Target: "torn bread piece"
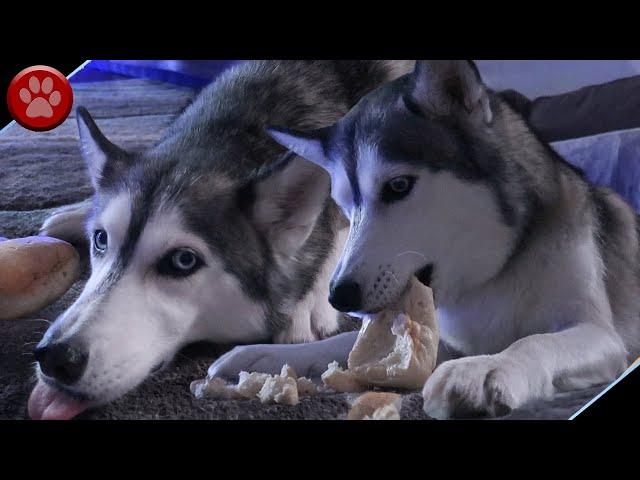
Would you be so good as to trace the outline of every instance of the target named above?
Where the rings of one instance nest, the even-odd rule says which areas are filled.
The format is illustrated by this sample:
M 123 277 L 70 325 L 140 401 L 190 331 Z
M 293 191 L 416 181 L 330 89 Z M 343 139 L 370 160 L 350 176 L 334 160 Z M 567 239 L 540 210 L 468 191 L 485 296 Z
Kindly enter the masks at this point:
M 435 367 L 439 338 L 432 291 L 423 285 L 413 277 L 408 289 L 397 305 L 378 314 L 365 317 L 356 341 L 348 359 L 348 370 L 342 370 L 335 361 L 321 377 L 327 387 L 340 392 L 354 392 L 367 390 L 371 387 L 389 387 L 416 390 L 421 389 Z
M 368 392 L 358 397 L 353 404 L 347 416 L 347 420 L 400 420 L 400 411 L 403 399 L 401 395 L 393 393 L 383 392 Z
M 300 377 L 296 380 L 298 392 L 299 396 L 310 395 L 315 395 L 319 393 L 318 387 L 313 381 L 308 378 L 304 377 Z
M 299 402 L 299 398 L 296 379 L 288 376 L 270 376 L 265 382 L 257 396 L 262 403 L 275 403 L 287 405 L 295 405 Z
M 248 399 L 257 397 L 264 403 L 275 403 L 287 405 L 294 405 L 298 403 L 300 396 L 318 394 L 318 388 L 311 380 L 305 377 L 298 378 L 294 369 L 285 364 L 282 368 L 280 375 L 273 375 L 256 372 L 240 372 L 237 385 L 229 384 L 223 379 L 218 377 L 195 381 L 191 385 L 191 391 L 198 398 L 227 399 Z
M 206 397 L 220 399 L 237 399 L 244 398 L 237 390 L 236 386 L 230 386 L 221 378 L 214 378 L 205 380 L 193 382 L 191 385 L 191 392 L 198 398 Z
M 328 369 L 322 374 L 321 379 L 326 387 L 339 392 L 359 392 L 367 390 L 367 385 L 359 379 L 353 371 L 345 370 L 335 361 L 328 365 Z

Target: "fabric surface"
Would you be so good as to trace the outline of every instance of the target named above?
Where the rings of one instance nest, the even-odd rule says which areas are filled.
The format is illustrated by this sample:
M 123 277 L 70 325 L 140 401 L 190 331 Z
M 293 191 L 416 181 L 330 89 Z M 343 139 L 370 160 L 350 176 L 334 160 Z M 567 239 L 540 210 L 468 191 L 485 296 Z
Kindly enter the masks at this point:
M 589 136 L 620 130 L 634 129 L 640 127 L 640 75 L 600 85 L 590 86 L 565 94 L 541 97 L 531 100 L 520 92 L 512 89 L 501 91 L 500 95 L 518 112 L 527 120 L 543 141 L 552 142 Z
M 545 141 L 550 142 L 599 134 L 619 130 L 626 130 L 640 127 L 640 76 L 635 76 L 600 85 L 590 86 L 564 95 L 541 97 L 534 100 L 531 105 L 528 120 Z
M 636 129 L 612 132 L 599 135 L 553 143 L 552 148 L 572 164 L 583 170 L 587 178 L 596 185 L 606 186 L 613 189 L 618 193 L 640 213 L 640 127 Z
M 597 85 L 623 78 L 640 75 L 640 61 L 635 60 L 543 60 L 475 60 L 484 81 L 492 88 L 496 90 L 515 89 L 531 99 L 543 96 L 564 94 L 591 85 Z
M 83 199 L 91 192 L 78 150 L 74 119 L 69 119 L 59 128 L 49 133 L 31 133 L 15 125 L 0 135 L 0 237 L 19 237 L 34 234 L 52 207 Z M 152 377 L 137 389 L 109 405 L 82 414 L 80 418 L 99 419 L 341 419 L 349 409 L 349 395 L 324 395 L 305 398 L 295 407 L 263 405 L 257 400 L 245 401 L 195 400 L 189 391 L 190 382 L 205 375 L 209 364 L 230 346 L 200 345 L 190 348 L 178 355 L 173 365 Z M 140 80 L 124 80 L 74 86 L 77 104 L 84 104 L 97 118 L 98 124 L 114 142 L 128 148 L 142 148 L 156 140 L 169 123 L 191 98 L 191 90 Z M 0 322 L 0 419 L 21 419 L 26 417 L 26 401 L 34 382 L 32 349 L 40 339 L 47 326 L 77 297 L 86 279 L 86 260 L 84 276 L 59 301 L 36 314 L 24 319 Z M 511 413 L 506 419 L 566 419 L 602 390 L 603 386 L 556 396 L 551 400 L 535 402 Z M 406 395 L 402 410 L 403 419 L 424 419 L 420 394 Z M 355 322 L 345 322 L 342 327 L 344 331 L 359 328 Z

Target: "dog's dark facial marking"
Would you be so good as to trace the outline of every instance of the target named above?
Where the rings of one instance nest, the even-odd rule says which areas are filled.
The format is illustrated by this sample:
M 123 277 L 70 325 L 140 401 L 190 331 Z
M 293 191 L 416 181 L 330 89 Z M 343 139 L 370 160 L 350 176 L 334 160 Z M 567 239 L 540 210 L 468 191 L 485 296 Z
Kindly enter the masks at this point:
M 357 156 L 357 139 L 356 132 L 357 124 L 354 122 L 344 121 L 339 124 L 340 128 L 335 132 L 330 141 L 328 148 L 329 155 L 335 161 L 341 161 L 350 184 L 354 206 L 359 206 L 362 200 L 362 196 L 357 176 L 358 161 Z
M 430 287 L 432 281 L 434 268 L 433 264 L 428 264 L 416 272 L 416 277 L 424 286 Z
M 416 116 L 424 118 L 425 117 L 424 113 L 410 95 L 404 93 L 401 98 L 402 98 L 403 103 L 407 110 Z

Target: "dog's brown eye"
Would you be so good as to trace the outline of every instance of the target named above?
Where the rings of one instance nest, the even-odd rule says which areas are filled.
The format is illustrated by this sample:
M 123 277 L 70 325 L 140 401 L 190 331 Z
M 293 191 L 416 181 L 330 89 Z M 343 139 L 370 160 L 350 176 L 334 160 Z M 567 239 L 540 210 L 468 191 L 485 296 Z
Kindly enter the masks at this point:
M 94 232 L 94 246 L 97 251 L 101 252 L 105 252 L 107 248 L 108 244 L 108 236 L 105 230 L 100 229 Z
M 390 203 L 401 199 L 407 196 L 414 186 L 416 178 L 409 176 L 399 176 L 388 181 L 383 187 L 381 194 L 381 200 L 386 203 Z

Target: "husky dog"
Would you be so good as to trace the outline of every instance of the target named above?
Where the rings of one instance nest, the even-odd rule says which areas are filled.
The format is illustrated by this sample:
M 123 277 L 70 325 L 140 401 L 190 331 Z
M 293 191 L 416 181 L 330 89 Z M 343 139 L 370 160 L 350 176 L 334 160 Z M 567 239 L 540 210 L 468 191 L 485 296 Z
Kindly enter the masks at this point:
M 412 70 L 412 61 L 255 61 L 231 69 L 203 91 L 168 130 L 160 142 L 147 152 L 127 153 L 107 140 L 84 108 L 77 115 L 81 147 L 96 193 L 91 201 L 63 210 L 45 222 L 43 233 L 76 242 L 84 228 L 91 244 L 91 276 L 77 301 L 54 322 L 36 349 L 38 383 L 30 399 L 29 412 L 35 418 L 70 418 L 86 408 L 113 400 L 140 384 L 150 373 L 166 364 L 182 345 L 201 339 L 230 344 L 272 340 L 278 343 L 310 342 L 330 335 L 337 327 L 337 313 L 328 302 L 329 279 L 340 252 L 348 224 L 330 197 L 330 179 L 323 169 L 307 161 L 296 162 L 263 131 L 266 124 L 287 124 L 303 129 L 321 128 L 338 120 L 367 92 Z
M 584 177 L 543 143 L 509 104 L 483 84 L 474 64 L 464 61 L 419 61 L 414 72 L 383 86 L 361 100 L 351 112 L 333 126 L 305 132 L 276 127 L 270 132 L 280 143 L 331 173 L 332 196 L 352 225 L 331 283 L 331 302 L 337 309 L 358 314 L 377 312 L 401 296 L 413 274 L 434 290 L 442 339 L 438 366 L 424 387 L 424 410 L 433 417 L 500 415 L 535 398 L 548 397 L 558 391 L 582 388 L 614 380 L 640 353 L 640 222 L 632 209 L 614 192 L 588 184 Z M 213 364 L 210 374 L 231 375 L 248 362 L 273 371 L 286 361 L 301 371 L 317 369 L 317 362 L 333 358 L 344 361 L 355 336 L 346 334 L 314 344 L 284 349 L 277 346 L 240 347 Z

